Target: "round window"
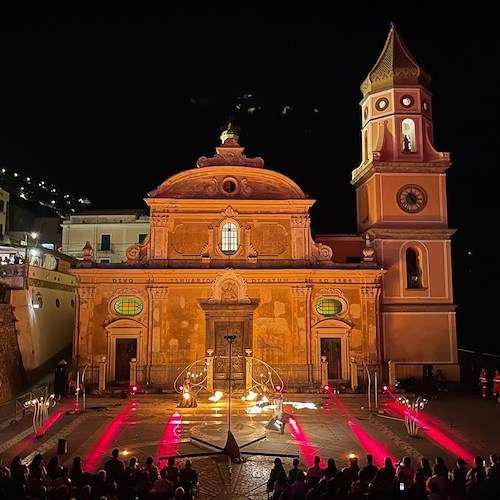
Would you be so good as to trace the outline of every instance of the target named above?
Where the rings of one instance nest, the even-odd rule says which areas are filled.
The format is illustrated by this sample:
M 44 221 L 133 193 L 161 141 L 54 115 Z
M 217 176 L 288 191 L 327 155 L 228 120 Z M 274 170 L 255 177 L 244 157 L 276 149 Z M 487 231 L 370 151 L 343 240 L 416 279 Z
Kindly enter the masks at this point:
M 403 106 L 407 108 L 412 106 L 414 102 L 414 101 L 413 97 L 409 95 L 406 95 L 401 98 L 401 103 Z
M 424 100 L 422 103 L 422 107 L 425 112 L 427 112 L 429 107 L 428 104 L 428 102 Z
M 223 180 L 222 185 L 222 189 L 225 193 L 230 194 L 234 193 L 237 189 L 237 185 L 234 179 L 230 178 L 228 178 Z
M 389 102 L 386 98 L 382 98 L 377 101 L 375 106 L 378 111 L 382 111 L 386 109 L 388 106 Z

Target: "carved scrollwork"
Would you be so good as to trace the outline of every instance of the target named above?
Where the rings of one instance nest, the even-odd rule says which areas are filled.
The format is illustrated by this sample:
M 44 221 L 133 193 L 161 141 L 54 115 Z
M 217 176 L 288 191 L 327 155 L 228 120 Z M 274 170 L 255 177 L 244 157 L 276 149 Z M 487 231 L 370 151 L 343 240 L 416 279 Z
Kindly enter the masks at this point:
M 252 192 L 253 191 L 251 187 L 249 186 L 248 181 L 245 177 L 241 181 L 241 193 L 245 196 L 250 196 Z
M 333 250 L 327 245 L 320 243 L 314 243 L 312 248 L 313 250 L 313 256 L 317 258 L 318 261 L 322 261 L 331 260 L 333 256 Z
M 242 153 L 243 148 L 235 148 L 237 151 L 224 151 L 209 158 L 204 156 L 197 159 L 197 167 L 218 166 L 246 166 L 262 168 L 264 165 L 264 161 L 261 157 L 249 158 Z
M 128 248 L 126 252 L 127 259 L 130 260 L 139 260 L 141 255 L 141 245 L 139 244 L 135 244 L 128 247 Z

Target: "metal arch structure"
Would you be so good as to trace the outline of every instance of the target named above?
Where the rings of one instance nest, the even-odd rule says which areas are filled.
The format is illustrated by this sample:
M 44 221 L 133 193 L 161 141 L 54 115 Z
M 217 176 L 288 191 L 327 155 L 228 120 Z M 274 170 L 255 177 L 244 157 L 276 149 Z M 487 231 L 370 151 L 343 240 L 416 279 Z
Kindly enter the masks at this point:
M 228 397 L 230 392 L 240 398 L 242 393 L 246 393 L 255 392 L 261 394 L 266 393 L 271 395 L 277 392 L 281 393 L 284 388 L 284 382 L 280 375 L 271 365 L 260 359 L 252 356 L 243 356 L 239 355 L 238 358 L 244 358 L 248 376 L 246 380 L 231 380 L 232 388 L 229 390 L 229 379 L 222 379 L 217 382 L 228 384 L 227 391 L 223 390 L 224 396 Z M 230 356 L 226 355 L 218 355 L 216 356 L 207 356 L 199 358 L 192 363 L 181 370 L 174 381 L 173 386 L 175 392 L 182 394 L 185 380 L 189 380 L 190 393 L 196 396 L 203 391 L 214 394 L 213 381 L 209 379 L 211 376 L 209 368 L 216 358 L 225 360 L 229 363 Z

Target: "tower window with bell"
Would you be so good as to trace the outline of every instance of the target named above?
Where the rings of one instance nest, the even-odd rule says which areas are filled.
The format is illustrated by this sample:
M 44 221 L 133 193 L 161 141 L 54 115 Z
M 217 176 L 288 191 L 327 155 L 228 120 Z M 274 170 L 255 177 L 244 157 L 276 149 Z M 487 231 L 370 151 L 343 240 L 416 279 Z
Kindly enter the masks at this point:
M 415 122 L 409 118 L 405 118 L 402 123 L 402 149 L 404 153 L 409 153 L 416 151 L 415 143 L 416 145 L 415 136 Z

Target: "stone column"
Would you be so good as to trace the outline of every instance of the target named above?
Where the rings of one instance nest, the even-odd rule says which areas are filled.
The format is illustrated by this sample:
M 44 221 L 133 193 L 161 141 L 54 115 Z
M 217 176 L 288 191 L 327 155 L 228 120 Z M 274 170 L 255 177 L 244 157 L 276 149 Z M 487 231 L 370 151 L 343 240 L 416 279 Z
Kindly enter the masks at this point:
M 214 349 L 207 349 L 207 381 L 207 390 L 212 391 L 213 391 L 213 359 Z
M 295 355 L 294 364 L 296 369 L 297 364 L 307 364 L 307 380 L 302 381 L 310 384 L 314 379 L 314 345 L 311 330 L 311 286 L 305 285 L 303 286 L 292 286 L 293 307 L 292 340 L 295 347 Z M 302 359 L 299 358 L 302 352 Z
M 246 366 L 246 374 L 245 387 L 247 391 L 251 389 L 252 385 L 253 378 L 252 375 L 252 350 L 250 349 L 245 349 L 245 354 L 246 354 L 245 358 Z
M 153 355 L 160 351 L 161 339 L 160 339 L 162 327 L 161 320 L 155 318 L 164 318 L 163 310 L 164 310 L 163 304 L 168 298 L 169 290 L 167 286 L 157 286 L 153 284 L 147 288 L 148 294 L 148 326 L 147 337 L 146 356 L 144 360 L 146 367 L 146 383 L 150 384 L 157 381 L 152 380 Z M 158 314 L 157 310 L 160 310 L 160 314 Z
M 324 387 L 328 385 L 328 364 L 327 357 L 325 356 L 321 356 L 321 383 L 322 387 Z
M 130 386 L 136 385 L 137 381 L 137 358 L 131 358 L 130 363 Z
M 358 388 L 358 366 L 356 362 L 352 361 L 351 360 L 350 364 L 351 388 L 354 390 L 357 386 Z
M 102 356 L 101 361 L 99 362 L 98 383 L 98 390 L 101 392 L 105 390 L 106 386 L 106 356 Z

